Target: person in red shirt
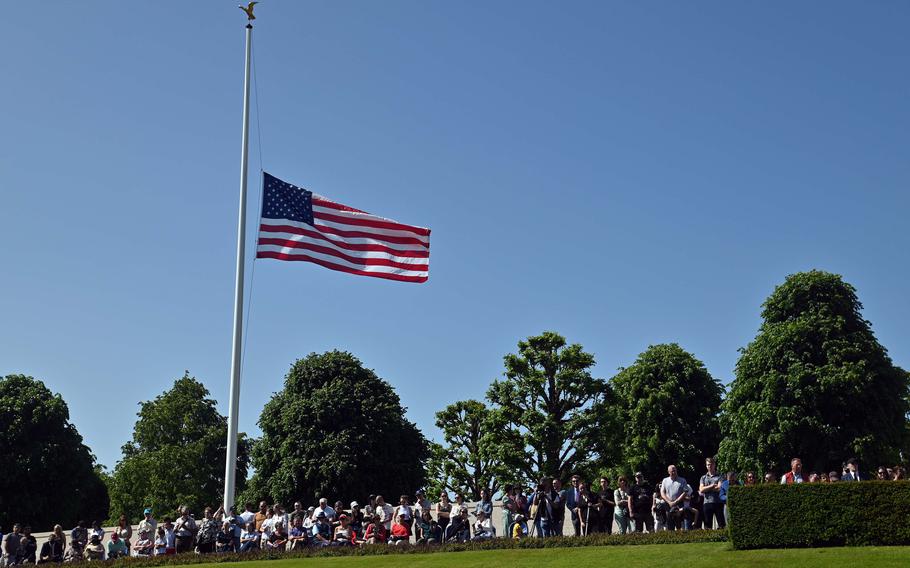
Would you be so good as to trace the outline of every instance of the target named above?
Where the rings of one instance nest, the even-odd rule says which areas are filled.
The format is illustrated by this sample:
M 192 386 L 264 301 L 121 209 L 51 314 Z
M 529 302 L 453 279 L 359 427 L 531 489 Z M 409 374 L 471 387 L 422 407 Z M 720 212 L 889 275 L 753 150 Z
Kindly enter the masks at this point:
M 380 515 L 375 515 L 372 520 L 372 521 L 367 527 L 362 541 L 358 540 L 358 544 L 385 544 L 388 539 L 388 534 L 383 523 Z
M 410 532 L 404 515 L 399 514 L 392 526 L 390 544 L 397 545 L 405 545 L 409 544 Z

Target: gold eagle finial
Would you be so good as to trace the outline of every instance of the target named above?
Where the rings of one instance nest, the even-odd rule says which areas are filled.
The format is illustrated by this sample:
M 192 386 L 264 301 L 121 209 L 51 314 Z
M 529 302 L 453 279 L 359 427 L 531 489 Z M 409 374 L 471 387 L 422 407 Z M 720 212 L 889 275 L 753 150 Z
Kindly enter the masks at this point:
M 259 3 L 256 1 L 250 1 L 247 7 L 241 6 L 243 5 L 237 6 L 247 14 L 249 22 L 255 19 L 255 15 L 253 14 L 254 6 Z

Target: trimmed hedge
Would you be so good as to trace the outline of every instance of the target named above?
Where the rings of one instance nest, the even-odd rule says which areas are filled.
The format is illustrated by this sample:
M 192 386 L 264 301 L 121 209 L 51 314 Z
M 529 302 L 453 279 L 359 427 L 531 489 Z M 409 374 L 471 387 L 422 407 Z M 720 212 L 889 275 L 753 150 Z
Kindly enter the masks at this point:
M 727 495 L 730 512 L 730 540 L 736 549 L 885 545 L 910 545 L 910 481 L 865 481 L 790 485 L 771 484 L 746 487 L 732 487 Z
M 527 538 L 520 540 L 497 538 L 485 541 L 460 544 L 398 546 L 380 545 L 370 545 L 362 547 L 328 547 L 291 552 L 256 551 L 242 554 L 232 553 L 203 555 L 190 553 L 173 556 L 155 556 L 148 558 L 123 558 L 101 563 L 117 568 L 137 568 L 191 564 L 274 560 L 307 557 L 362 556 L 399 554 L 422 554 L 440 552 L 455 552 L 479 550 L 557 548 L 600 546 L 723 542 L 727 541 L 727 534 L 725 530 L 700 531 L 662 531 L 654 533 L 633 533 L 625 535 L 613 535 L 599 534 L 582 537 Z

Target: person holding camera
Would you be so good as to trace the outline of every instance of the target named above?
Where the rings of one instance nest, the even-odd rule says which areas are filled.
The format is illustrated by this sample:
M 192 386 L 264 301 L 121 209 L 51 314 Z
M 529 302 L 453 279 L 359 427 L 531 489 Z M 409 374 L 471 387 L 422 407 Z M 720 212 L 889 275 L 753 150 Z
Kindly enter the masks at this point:
M 175 543 L 176 553 L 180 553 L 192 551 L 196 534 L 198 530 L 197 523 L 190 513 L 189 507 L 183 506 L 180 510 L 181 515 L 177 520 L 174 526 Z

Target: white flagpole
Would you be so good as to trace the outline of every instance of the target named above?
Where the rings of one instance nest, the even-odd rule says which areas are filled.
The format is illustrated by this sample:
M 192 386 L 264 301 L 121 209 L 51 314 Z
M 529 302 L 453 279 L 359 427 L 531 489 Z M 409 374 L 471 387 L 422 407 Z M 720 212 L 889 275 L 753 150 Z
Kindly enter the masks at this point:
M 237 257 L 235 286 L 234 323 L 232 345 L 232 359 L 230 385 L 231 396 L 229 405 L 228 428 L 226 450 L 224 500 L 224 510 L 226 515 L 234 504 L 235 480 L 237 456 L 241 356 L 244 283 L 246 211 L 247 196 L 249 111 L 250 76 L 251 58 L 251 39 L 254 1 L 246 8 L 241 7 L 248 14 L 248 23 L 246 27 L 245 63 L 241 162 L 239 215 L 238 220 Z

